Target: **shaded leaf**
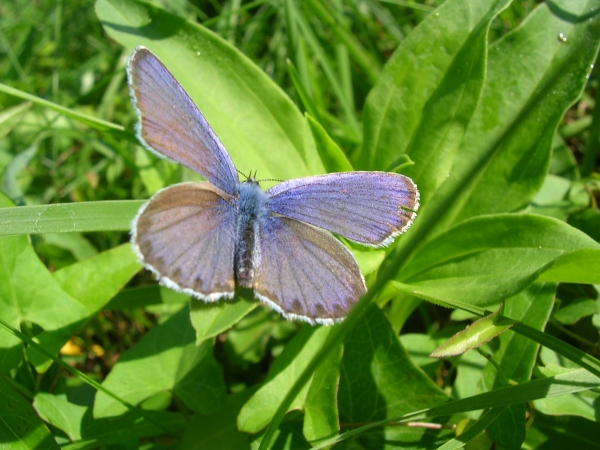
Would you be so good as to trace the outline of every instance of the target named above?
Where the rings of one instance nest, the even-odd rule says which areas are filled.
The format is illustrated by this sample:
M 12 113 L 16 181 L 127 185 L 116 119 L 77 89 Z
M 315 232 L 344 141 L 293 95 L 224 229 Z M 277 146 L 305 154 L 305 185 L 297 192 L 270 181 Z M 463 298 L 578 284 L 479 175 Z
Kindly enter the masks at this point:
M 447 177 L 453 163 L 454 156 L 479 100 L 485 77 L 487 42 L 487 33 L 490 22 L 510 2 L 497 0 L 474 2 L 447 1 L 441 6 L 404 39 L 388 63 L 368 97 L 364 113 L 364 145 L 357 167 L 370 170 L 376 169 L 385 170 L 397 166 L 396 159 L 406 152 L 415 163 L 414 167 L 407 167 L 404 173 L 414 179 L 421 193 L 421 198 L 424 204 Z
M 338 397 L 340 424 L 344 426 L 372 422 L 418 410 L 444 402 L 448 398 L 422 371 L 413 365 L 383 313 L 377 306 L 371 305 L 346 338 L 342 360 Z M 360 445 L 366 448 L 376 448 L 389 441 L 398 442 L 418 440 L 423 434 L 425 430 L 400 427 L 392 427 L 383 429 L 376 429 L 361 437 L 355 445 Z
M 96 3 L 96 13 L 108 34 L 124 46 L 132 48 L 143 44 L 157 55 L 188 93 L 203 113 L 231 156 L 237 168 L 246 174 L 251 170 L 258 170 L 261 178 L 287 179 L 324 172 L 317 153 L 305 154 L 304 149 L 303 125 L 304 119 L 296 107 L 277 85 L 238 50 L 220 37 L 207 29 L 146 3 L 131 0 L 116 2 L 101 0 Z
M 0 374 L 0 396 L 2 400 L 0 403 L 0 446 L 7 449 L 24 450 L 30 449 L 41 450 L 58 450 L 59 448 L 50 431 L 34 411 L 30 403 L 23 398 L 12 388 L 4 376 Z
M 70 322 L 66 323 L 62 321 L 59 329 L 48 329 L 36 336 L 37 340 L 46 349 L 54 353 L 58 352 L 74 333 L 83 327 L 87 320 L 103 308 L 115 294 L 140 270 L 140 265 L 129 244 L 124 244 L 96 256 L 61 269 L 53 273 L 52 277 L 62 289 L 83 307 L 75 309 L 69 316 Z M 31 363 L 35 365 L 38 371 L 45 371 L 52 360 L 29 347 L 28 352 Z
M 273 363 L 269 372 L 268 379 L 242 408 L 238 417 L 238 426 L 240 430 L 252 433 L 259 431 L 268 424 L 280 403 L 295 380 L 320 348 L 330 330 L 328 327 L 312 327 L 306 324 L 300 331 L 286 346 L 284 350 Z M 301 390 L 288 410 L 302 408 L 305 402 L 309 386 L 307 385 Z
M 190 312 L 191 321 L 192 325 L 196 331 L 196 342 L 199 346 L 202 341 L 213 337 L 229 329 L 259 305 L 258 301 L 238 297 L 235 301 L 222 300 L 217 302 L 208 303 L 196 300 L 192 300 Z
M 195 344 L 195 332 L 190 323 L 188 307 L 184 307 L 165 322 L 152 329 L 132 348 L 123 353 L 103 383 L 105 387 L 123 399 L 135 405 L 163 391 L 170 391 L 181 399 L 187 407 L 195 411 L 208 412 L 215 410 L 225 401 L 225 387 L 220 366 L 216 361 L 212 353 L 212 341 L 206 341 L 198 347 Z M 94 416 L 98 418 L 117 416 L 127 412 L 125 406 L 103 393 L 98 391 L 94 407 Z

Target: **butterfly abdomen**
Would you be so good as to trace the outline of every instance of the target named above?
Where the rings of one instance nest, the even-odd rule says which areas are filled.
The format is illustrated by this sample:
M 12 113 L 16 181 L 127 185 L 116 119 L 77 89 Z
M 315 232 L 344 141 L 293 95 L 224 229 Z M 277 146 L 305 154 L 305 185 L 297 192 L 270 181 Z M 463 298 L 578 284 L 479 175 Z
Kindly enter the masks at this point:
M 237 206 L 237 224 L 235 244 L 235 253 L 234 268 L 237 282 L 240 286 L 250 288 L 254 277 L 254 267 L 253 260 L 256 242 L 256 237 L 261 217 L 265 214 L 266 209 L 265 205 L 267 200 L 266 194 L 262 191 L 258 183 L 252 179 L 240 184 L 240 188 Z

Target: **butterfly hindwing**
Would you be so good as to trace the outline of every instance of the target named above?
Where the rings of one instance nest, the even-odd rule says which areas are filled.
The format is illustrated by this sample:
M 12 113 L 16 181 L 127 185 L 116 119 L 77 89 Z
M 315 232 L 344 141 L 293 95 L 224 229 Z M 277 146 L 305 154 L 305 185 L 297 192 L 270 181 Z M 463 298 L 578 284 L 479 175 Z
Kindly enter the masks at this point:
M 419 195 L 415 185 L 410 178 L 395 173 L 377 172 L 348 172 L 314 176 L 286 181 L 273 187 L 266 192 L 269 197 L 267 207 L 274 212 L 334 232 L 363 245 L 378 246 L 389 244 L 395 236 L 402 233 L 411 225 L 419 205 Z
M 139 119 L 137 127 L 138 137 L 145 147 L 160 156 L 169 158 L 190 168 L 230 195 L 235 193 L 239 183 L 233 162 L 218 138 L 199 110 L 182 87 L 164 65 L 146 48 L 140 47 L 134 51 L 129 60 L 128 75 L 131 94 Z
M 167 286 L 205 300 L 212 301 L 222 297 L 232 298 L 234 293 L 234 259 L 236 220 L 236 213 L 225 193 L 221 192 L 207 181 L 199 183 L 181 183 L 159 191 L 139 212 L 132 225 L 132 243 L 144 265 L 154 273 Z
M 298 319 L 314 323 L 330 324 L 345 317 L 350 308 L 366 291 L 364 280 L 352 255 L 341 243 L 327 232 L 307 224 L 286 217 L 272 216 L 267 218 L 260 224 L 256 246 L 254 289 L 258 298 L 289 319 Z

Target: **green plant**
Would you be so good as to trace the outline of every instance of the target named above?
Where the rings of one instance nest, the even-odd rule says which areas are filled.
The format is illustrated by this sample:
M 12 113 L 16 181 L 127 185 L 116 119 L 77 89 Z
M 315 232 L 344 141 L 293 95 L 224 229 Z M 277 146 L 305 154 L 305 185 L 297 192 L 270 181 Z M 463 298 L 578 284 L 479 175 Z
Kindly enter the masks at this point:
M 105 43 L 98 29 L 88 37 L 102 51 L 80 64 L 71 78 L 85 80 L 86 68 L 100 69 L 103 81 L 66 99 L 53 82 L 53 104 L 32 95 L 42 82 L 29 77 L 16 52 L 7 51 L 10 86 L 0 85 L 6 107 L 0 119 L 0 135 L 9 135 L 2 150 L 4 206 L 0 211 L 1 283 L 0 381 L 3 392 L 1 442 L 33 448 L 91 448 L 114 445 L 149 448 L 179 444 L 186 448 L 303 448 L 334 444 L 368 448 L 458 448 L 464 444 L 513 448 L 542 446 L 550 440 L 597 446 L 597 388 L 600 384 L 598 353 L 600 255 L 595 164 L 600 126 L 598 108 L 558 127 L 566 111 L 583 95 L 600 43 L 599 1 L 552 1 L 532 9 L 529 1 L 513 5 L 508 0 L 465 2 L 450 0 L 430 13 L 415 9 L 403 15 L 370 1 L 368 14 L 350 2 L 252 2 L 253 16 L 236 1 L 227 3 L 210 24 L 224 39 L 186 18 L 209 20 L 199 8 L 172 4 L 173 13 L 142 2 L 98 0 L 94 9 L 105 31 L 125 49 Z M 122 290 L 140 268 L 125 239 L 130 222 L 143 198 L 166 185 L 193 175 L 140 149 L 133 136 L 124 83 L 123 60 L 136 45 L 145 45 L 156 53 L 195 100 L 242 171 L 257 170 L 261 178 L 285 179 L 336 170 L 398 170 L 416 180 L 423 204 L 413 227 L 386 250 L 353 248 L 370 290 L 342 324 L 330 328 L 286 323 L 246 298 L 206 305 L 158 287 L 142 274 Z M 65 378 L 58 351 L 69 341 L 103 358 L 92 342 L 122 354 L 118 360 L 87 368 L 85 354 L 70 358 L 85 373 Z M 296 99 L 297 104 L 231 43 L 235 42 Z M 151 330 L 142 336 L 116 332 L 122 323 Z M 40 47 L 55 58 L 50 79 L 62 71 L 57 52 Z M 562 139 L 584 152 L 579 165 Z M 462 333 L 460 321 L 486 317 Z M 426 356 L 456 335 L 437 352 L 443 361 Z M 56 11 L 54 38 L 60 31 L 60 11 Z M 95 398 L 87 383 L 98 387 L 96 380 L 103 381 Z M 450 316 L 433 304 L 456 309 Z M 127 342 L 114 350 L 115 335 Z M 35 155 L 41 147 L 51 163 Z M 385 52 L 399 46 L 385 64 Z M 18 55 L 26 57 L 26 38 Z M 19 96 L 35 104 L 15 103 Z M 10 207 L 16 202 L 39 206 Z

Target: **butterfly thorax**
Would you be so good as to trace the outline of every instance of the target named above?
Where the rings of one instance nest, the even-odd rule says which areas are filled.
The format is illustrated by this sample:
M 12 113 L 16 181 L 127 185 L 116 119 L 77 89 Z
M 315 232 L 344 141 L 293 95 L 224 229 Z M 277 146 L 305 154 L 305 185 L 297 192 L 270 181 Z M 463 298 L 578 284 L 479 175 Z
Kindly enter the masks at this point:
M 246 181 L 240 184 L 239 193 L 237 204 L 237 223 L 235 245 L 235 273 L 238 284 L 244 287 L 251 288 L 254 276 L 254 263 L 253 263 L 256 238 L 260 222 L 266 214 L 266 207 L 267 197 L 258 184 L 252 177 Z

